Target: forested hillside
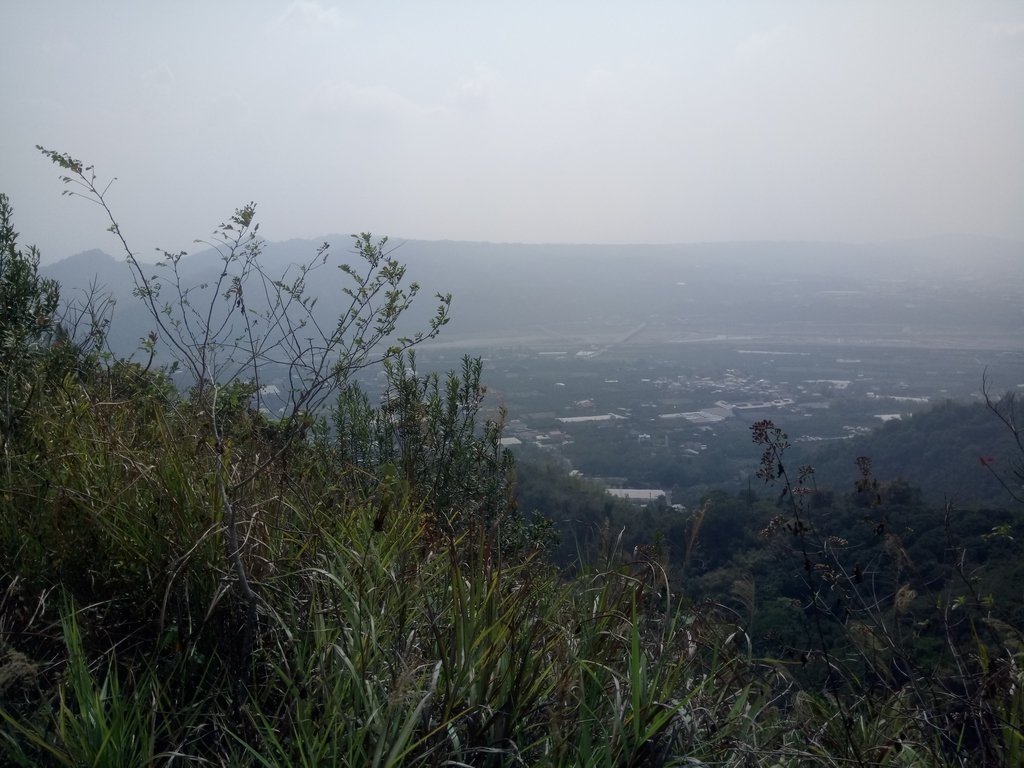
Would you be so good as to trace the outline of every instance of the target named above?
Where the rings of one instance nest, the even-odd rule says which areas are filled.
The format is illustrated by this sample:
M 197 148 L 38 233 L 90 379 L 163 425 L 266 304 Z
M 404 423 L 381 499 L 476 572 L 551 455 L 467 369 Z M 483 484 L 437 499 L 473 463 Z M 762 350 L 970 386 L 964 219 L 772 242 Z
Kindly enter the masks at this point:
M 947 401 L 916 413 L 911 417 L 882 424 L 868 435 L 828 446 L 807 456 L 817 469 L 817 481 L 826 487 L 839 489 L 850 485 L 858 474 L 854 460 L 859 456 L 870 457 L 879 476 L 889 480 L 903 480 L 919 490 L 931 504 L 943 505 L 947 501 L 955 507 L 975 507 L 980 504 L 1005 505 L 1009 497 L 1001 477 L 1018 493 L 1024 481 L 1015 471 L 1015 458 L 1020 456 L 1012 431 L 1003 428 L 995 414 L 982 403 L 965 404 Z M 992 395 L 998 401 L 1005 393 Z
M 0 196 L 0 417 L 3 429 L 0 506 L 0 746 L 8 764 L 307 766 L 1019 765 L 1024 758 L 1021 511 L 1009 496 L 1001 509 L 969 511 L 935 505 L 862 459 L 849 485 L 818 489 L 812 470 L 791 463 L 788 437 L 768 420 L 751 425 L 750 455 L 761 458 L 757 480 L 742 494 L 712 493 L 688 513 L 657 505 L 639 511 L 551 464 L 517 465 L 500 443 L 502 416 L 485 418 L 481 361 L 469 358 L 446 377 L 417 371 L 416 348 L 447 325 L 450 297 L 442 293 L 414 328 L 404 329 L 419 291 L 385 241 L 358 235 L 355 258 L 339 268 L 348 299 L 332 324 L 322 325 L 304 288 L 312 269 L 338 270 L 339 259 L 325 246 L 286 279 L 264 270 L 252 206 L 240 209 L 214 233 L 223 272 L 205 289 L 189 282 L 172 253 L 152 278 L 122 239 L 137 294 L 155 329 L 132 363 L 108 352 L 102 302 L 62 303 L 61 286 L 40 276 L 38 254 L 20 245 L 8 199 Z M 48 153 L 73 188 L 110 213 L 91 169 L 67 155 Z M 289 371 L 283 412 L 268 413 L 260 373 L 271 363 Z M 382 369 L 386 396 L 374 402 L 359 388 L 356 371 Z M 1012 428 L 1020 417 L 1018 402 L 995 403 Z

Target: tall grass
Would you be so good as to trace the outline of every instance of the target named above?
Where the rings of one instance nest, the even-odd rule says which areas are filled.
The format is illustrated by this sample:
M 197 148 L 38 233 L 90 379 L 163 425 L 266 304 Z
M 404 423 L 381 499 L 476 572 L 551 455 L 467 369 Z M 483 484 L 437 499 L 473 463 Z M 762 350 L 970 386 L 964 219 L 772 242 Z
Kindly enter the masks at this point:
M 3 542 L 5 580 L 10 592 L 64 594 L 26 620 L 14 611 L 4 615 L 9 640 L 51 670 L 31 718 L 18 718 L 5 706 L 5 747 L 8 759 L 23 764 L 143 765 L 208 761 L 236 765 L 659 765 L 704 748 L 692 733 L 702 710 L 713 712 L 719 731 L 727 730 L 731 712 L 722 707 L 736 691 L 720 689 L 725 665 L 700 653 L 696 618 L 673 602 L 656 563 L 634 563 L 612 544 L 601 565 L 568 582 L 547 564 L 540 550 L 502 551 L 507 537 L 485 521 L 452 534 L 396 474 L 385 472 L 361 494 L 346 483 L 326 441 L 310 440 L 246 485 L 232 499 L 239 518 L 241 553 L 259 600 L 257 627 L 249 649 L 241 648 L 245 609 L 234 590 L 220 531 L 225 522 L 212 478 L 218 457 L 204 446 L 203 415 L 184 401 L 155 396 L 123 398 L 68 382 L 35 413 L 30 436 L 6 477 Z M 269 448 L 250 415 L 236 412 L 232 460 L 240 472 Z
M 160 378 L 123 366 L 86 381 L 67 379 L 53 384 L 8 449 L 0 497 L 3 645 L 37 671 L 0 702 L 0 742 L 6 762 L 18 765 L 444 766 L 893 765 L 963 765 L 973 733 L 943 733 L 934 707 L 911 686 L 871 690 L 848 677 L 845 691 L 808 688 L 781 661 L 757 658 L 742 628 L 715 606 L 695 606 L 668 581 L 667 553 L 648 546 L 624 553 L 619 536 L 605 530 L 600 550 L 570 578 L 555 571 L 540 548 L 509 540 L 506 515 L 448 521 L 404 475 L 390 468 L 356 468 L 342 460 L 322 432 L 281 450 L 273 426 L 239 402 L 218 413 L 224 445 L 213 446 L 205 408 L 168 390 Z M 986 702 L 989 730 L 1002 744 L 983 753 L 1019 763 L 1023 706 L 1015 655 L 1003 658 L 977 645 L 986 681 L 1016 674 L 1017 688 Z M 226 552 L 223 473 L 227 475 L 238 549 Z M 255 622 L 237 586 L 236 554 L 255 594 Z M 864 637 L 859 659 L 886 656 Z

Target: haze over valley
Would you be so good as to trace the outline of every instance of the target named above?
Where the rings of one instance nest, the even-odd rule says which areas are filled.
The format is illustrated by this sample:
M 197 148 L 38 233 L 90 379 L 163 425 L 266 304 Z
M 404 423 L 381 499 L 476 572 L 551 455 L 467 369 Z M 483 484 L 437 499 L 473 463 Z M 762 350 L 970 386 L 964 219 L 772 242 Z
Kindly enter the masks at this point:
M 508 408 L 507 442 L 540 449 L 606 484 L 659 488 L 679 502 L 695 503 L 708 488 L 744 488 L 757 459 L 749 448 L 749 425 L 769 417 L 786 427 L 809 462 L 823 445 L 863 437 L 886 423 L 952 401 L 978 402 L 984 374 L 1002 391 L 1024 387 L 1024 249 L 1020 244 L 983 238 L 949 238 L 867 245 L 824 243 L 735 243 L 664 246 L 528 245 L 415 241 L 391 244 L 423 289 L 407 319 L 408 332 L 425 323 L 434 305 L 432 292 L 452 292 L 452 320 L 438 339 L 423 345 L 417 354 L 421 371 L 456 369 L 463 354 L 483 356 L 491 406 Z M 103 284 L 118 294 L 110 338 L 117 354 L 140 356 L 139 342 L 153 327 L 143 305 L 131 295 L 128 265 L 100 252 L 90 252 L 44 268 L 64 285 Z M 955 497 L 965 502 L 998 498 L 1002 490 L 993 478 L 976 470 L 976 456 L 959 454 L 961 474 L 928 472 L 908 454 L 881 462 L 879 471 L 929 487 L 932 498 Z M 329 258 L 306 282 L 322 322 L 330 322 L 343 308 L 343 275 L 336 265 L 352 257 L 349 237 L 332 237 Z M 317 251 L 316 240 L 265 244 L 263 263 L 270 274 L 285 274 Z M 221 265 L 214 252 L 200 251 L 179 263 L 182 276 L 197 285 L 214 282 Z M 834 449 L 822 476 L 841 487 L 853 481 L 852 458 L 839 459 Z M 283 394 L 289 386 L 284 372 L 267 367 L 262 382 Z M 978 447 L 985 454 L 1008 449 L 994 422 L 989 442 Z M 382 396 L 380 371 L 364 375 L 362 384 L 375 397 Z
M 728 243 L 654 246 L 534 245 L 415 241 L 392 241 L 393 254 L 407 264 L 408 278 L 423 288 L 411 326 L 431 309 L 433 292 L 453 294 L 452 320 L 439 343 L 483 346 L 524 342 L 542 345 L 611 344 L 623 341 L 679 343 L 725 336 L 750 339 L 863 344 L 1013 348 L 1024 316 L 1021 299 L 1024 288 L 1024 244 L 979 238 L 954 237 L 873 245 L 822 243 Z M 119 352 L 132 350 L 144 308 L 127 299 L 133 282 L 126 264 L 101 252 L 88 252 L 43 269 L 46 273 L 79 290 L 96 280 L 119 298 L 115 331 Z M 336 314 L 343 300 L 344 275 L 336 267 L 352 258 L 349 237 L 330 236 L 329 264 L 319 267 L 311 283 L 326 318 Z M 284 274 L 292 264 L 308 262 L 322 240 L 267 243 L 263 259 L 268 272 Z M 213 252 L 200 252 L 181 261 L 182 275 L 198 284 L 215 278 L 221 266 Z

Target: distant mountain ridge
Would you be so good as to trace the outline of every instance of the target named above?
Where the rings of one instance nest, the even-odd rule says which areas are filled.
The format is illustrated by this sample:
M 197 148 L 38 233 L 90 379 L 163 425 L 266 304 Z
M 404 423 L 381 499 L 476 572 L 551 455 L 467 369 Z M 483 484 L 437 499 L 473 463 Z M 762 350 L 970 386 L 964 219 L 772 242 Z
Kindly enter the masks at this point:
M 929 339 L 935 343 L 966 343 L 971 338 L 1009 344 L 1024 322 L 1024 244 L 981 238 L 958 236 L 880 244 L 852 244 L 809 242 L 751 242 L 666 245 L 533 245 L 452 241 L 392 241 L 399 259 L 408 265 L 408 280 L 420 282 L 424 290 L 410 319 L 422 323 L 433 308 L 432 292 L 453 293 L 452 322 L 443 335 L 450 340 L 579 339 L 648 322 L 650 341 L 705 335 L 856 337 L 871 340 Z M 118 352 L 135 345 L 151 322 L 131 294 L 133 283 L 127 264 L 99 251 L 89 251 L 41 268 L 68 290 L 83 290 L 94 280 L 114 293 L 118 301 L 112 341 Z M 343 275 L 335 266 L 352 259 L 351 239 L 345 235 L 264 243 L 263 263 L 269 274 L 281 274 L 290 264 L 310 259 L 322 242 L 330 243 L 330 260 L 308 284 L 317 291 L 325 316 L 341 310 Z M 221 265 L 209 249 L 183 258 L 181 274 L 197 284 L 216 277 Z

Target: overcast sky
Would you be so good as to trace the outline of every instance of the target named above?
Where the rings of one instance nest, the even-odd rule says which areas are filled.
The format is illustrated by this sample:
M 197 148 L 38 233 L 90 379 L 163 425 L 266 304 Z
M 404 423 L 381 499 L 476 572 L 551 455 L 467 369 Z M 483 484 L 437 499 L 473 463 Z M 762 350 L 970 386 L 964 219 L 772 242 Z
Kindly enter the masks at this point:
M 247 200 L 257 200 L 264 234 L 274 240 L 367 230 L 402 238 L 585 243 L 808 239 L 867 241 L 957 232 L 1024 239 L 1024 1 L 833 2 L 368 2 L 106 2 L 9 0 L 0 6 L 3 121 L 0 125 L 0 189 L 11 197 L 23 243 L 37 242 L 48 261 L 97 246 L 115 252 L 97 208 L 62 196 L 56 170 L 33 149 L 39 143 L 95 164 L 101 177 L 118 176 L 108 198 L 136 249 L 185 249 Z

